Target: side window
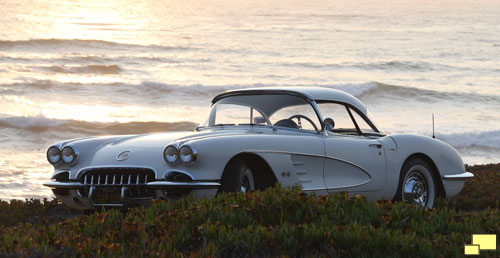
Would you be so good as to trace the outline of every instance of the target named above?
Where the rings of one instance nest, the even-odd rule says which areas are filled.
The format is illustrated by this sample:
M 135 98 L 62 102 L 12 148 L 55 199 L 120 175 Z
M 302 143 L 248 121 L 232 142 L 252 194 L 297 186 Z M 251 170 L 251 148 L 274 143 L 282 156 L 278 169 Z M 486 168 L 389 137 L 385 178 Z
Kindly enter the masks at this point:
M 321 130 L 321 126 L 318 118 L 314 110 L 310 104 L 302 104 L 304 105 L 290 106 L 286 107 L 279 110 L 269 117 L 271 123 L 275 126 L 286 127 L 298 129 L 317 131 L 316 130 L 313 125 L 314 124 L 318 130 Z M 306 119 L 308 118 L 312 121 L 310 122 Z
M 371 126 L 355 111 L 351 109 L 350 110 L 357 124 L 362 132 L 373 133 L 375 132 Z
M 340 133 L 354 135 L 358 135 L 358 132 L 349 114 L 345 105 L 334 103 L 320 103 L 317 105 L 323 117 L 323 119 L 330 118 L 336 123 L 332 132 L 336 133 Z

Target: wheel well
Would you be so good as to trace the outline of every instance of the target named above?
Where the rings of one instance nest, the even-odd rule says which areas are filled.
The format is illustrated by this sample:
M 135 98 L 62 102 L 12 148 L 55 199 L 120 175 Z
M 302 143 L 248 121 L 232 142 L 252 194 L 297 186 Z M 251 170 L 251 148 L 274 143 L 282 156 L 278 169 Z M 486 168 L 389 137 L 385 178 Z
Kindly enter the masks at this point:
M 240 153 L 235 156 L 227 163 L 225 167 L 221 178 L 225 176 L 223 175 L 228 172 L 229 163 L 230 164 L 236 160 L 241 159 L 245 160 L 251 168 L 254 179 L 256 190 L 262 190 L 267 188 L 272 187 L 276 184 L 277 180 L 272 170 L 268 164 L 263 158 L 256 154 L 252 153 Z
M 439 171 L 437 167 L 431 158 L 426 155 L 422 153 L 415 153 L 408 157 L 403 164 L 401 168 L 401 169 L 404 167 L 405 163 L 414 158 L 422 159 L 423 160 L 430 166 L 434 181 L 436 182 L 437 193 L 437 197 L 444 197 L 446 196 L 441 178 Z

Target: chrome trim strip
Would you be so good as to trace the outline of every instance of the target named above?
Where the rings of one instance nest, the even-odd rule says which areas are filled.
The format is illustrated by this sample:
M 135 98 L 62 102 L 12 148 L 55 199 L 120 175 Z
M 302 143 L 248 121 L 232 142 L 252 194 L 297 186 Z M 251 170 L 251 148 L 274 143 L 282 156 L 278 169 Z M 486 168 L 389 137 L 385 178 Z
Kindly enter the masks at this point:
M 361 186 L 371 181 L 372 180 L 368 180 L 364 182 L 359 184 L 344 186 L 339 187 L 323 188 L 317 188 L 301 189 L 304 191 L 309 191 L 326 190 L 334 190 L 350 188 L 355 187 Z
M 474 176 L 475 175 L 469 172 L 465 172 L 465 173 L 458 174 L 444 175 L 442 177 L 443 179 L 450 180 L 457 179 L 455 180 L 464 179 L 473 178 Z
M 328 190 L 325 188 L 309 188 L 307 189 L 303 188 L 300 190 L 305 191 L 315 191 L 324 190 Z
M 47 182 L 42 184 L 44 185 L 44 186 L 52 188 L 56 188 L 73 189 L 77 189 L 83 187 L 84 185 L 79 182 Z
M 324 155 L 312 154 L 293 152 L 280 151 L 268 150 L 248 150 L 244 152 L 266 153 L 272 153 L 283 154 L 298 155 L 314 157 L 318 157 L 330 159 L 339 161 L 356 167 L 366 173 L 369 177 L 371 179 L 373 178 L 371 174 L 366 170 L 358 165 L 348 161 L 341 159 L 329 156 Z
M 367 181 L 357 184 L 345 186 L 337 187 L 326 188 L 326 190 L 333 190 L 340 189 L 349 188 L 361 186 L 370 182 L 371 180 L 371 176 Z
M 220 187 L 220 183 L 214 182 L 182 182 L 162 181 L 154 181 L 156 182 L 151 182 L 147 184 L 148 187 L 156 189 L 167 188 L 176 188 L 207 189 L 211 189 Z
M 318 131 L 303 129 L 294 128 L 278 126 L 273 126 L 272 129 L 275 130 L 275 131 L 279 129 L 280 130 L 295 131 L 293 132 L 306 133 L 316 135 L 321 135 L 321 133 L 322 132 Z

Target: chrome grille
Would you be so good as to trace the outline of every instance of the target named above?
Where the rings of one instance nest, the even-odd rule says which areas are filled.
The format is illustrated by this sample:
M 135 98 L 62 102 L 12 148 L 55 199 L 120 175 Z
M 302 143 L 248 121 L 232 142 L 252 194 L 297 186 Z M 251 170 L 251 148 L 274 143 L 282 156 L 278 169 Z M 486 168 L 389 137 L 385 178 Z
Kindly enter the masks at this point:
M 80 181 L 84 186 L 80 193 L 81 195 L 87 197 L 91 187 L 99 189 L 109 189 L 127 187 L 127 198 L 151 198 L 154 194 L 154 190 L 147 188 L 147 183 L 155 180 L 155 174 L 151 169 L 141 168 L 96 168 L 83 171 Z

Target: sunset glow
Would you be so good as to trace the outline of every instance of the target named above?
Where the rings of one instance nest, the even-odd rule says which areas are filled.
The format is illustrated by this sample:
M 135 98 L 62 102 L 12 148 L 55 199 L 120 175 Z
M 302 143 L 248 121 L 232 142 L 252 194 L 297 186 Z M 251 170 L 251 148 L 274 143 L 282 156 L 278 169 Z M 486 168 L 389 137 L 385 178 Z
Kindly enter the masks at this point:
M 383 130 L 389 133 L 405 132 L 427 135 L 432 134 L 431 115 L 435 115 L 437 137 L 457 148 L 467 164 L 496 163 L 500 158 L 500 96 L 499 92 L 500 20 L 500 2 L 496 1 L 346 1 L 286 1 L 282 0 L 234 1 L 225 0 L 203 1 L 142 1 L 138 0 L 108 1 L 86 0 L 64 1 L 7 0 L 2 2 L 0 21 L 0 187 L 0 199 L 51 195 L 47 190 L 40 190 L 40 182 L 49 178 L 51 169 L 44 156 L 48 145 L 63 139 L 85 137 L 97 134 L 129 133 L 135 129 L 134 122 L 153 122 L 157 131 L 167 131 L 173 128 L 188 130 L 205 119 L 213 96 L 226 90 L 266 86 L 320 86 L 343 90 L 361 99 L 369 108 Z M 120 131 L 98 131 L 103 127 L 120 124 Z M 188 121 L 191 128 L 178 128 L 171 123 Z M 36 174 L 33 180 L 25 173 L 29 171 Z

